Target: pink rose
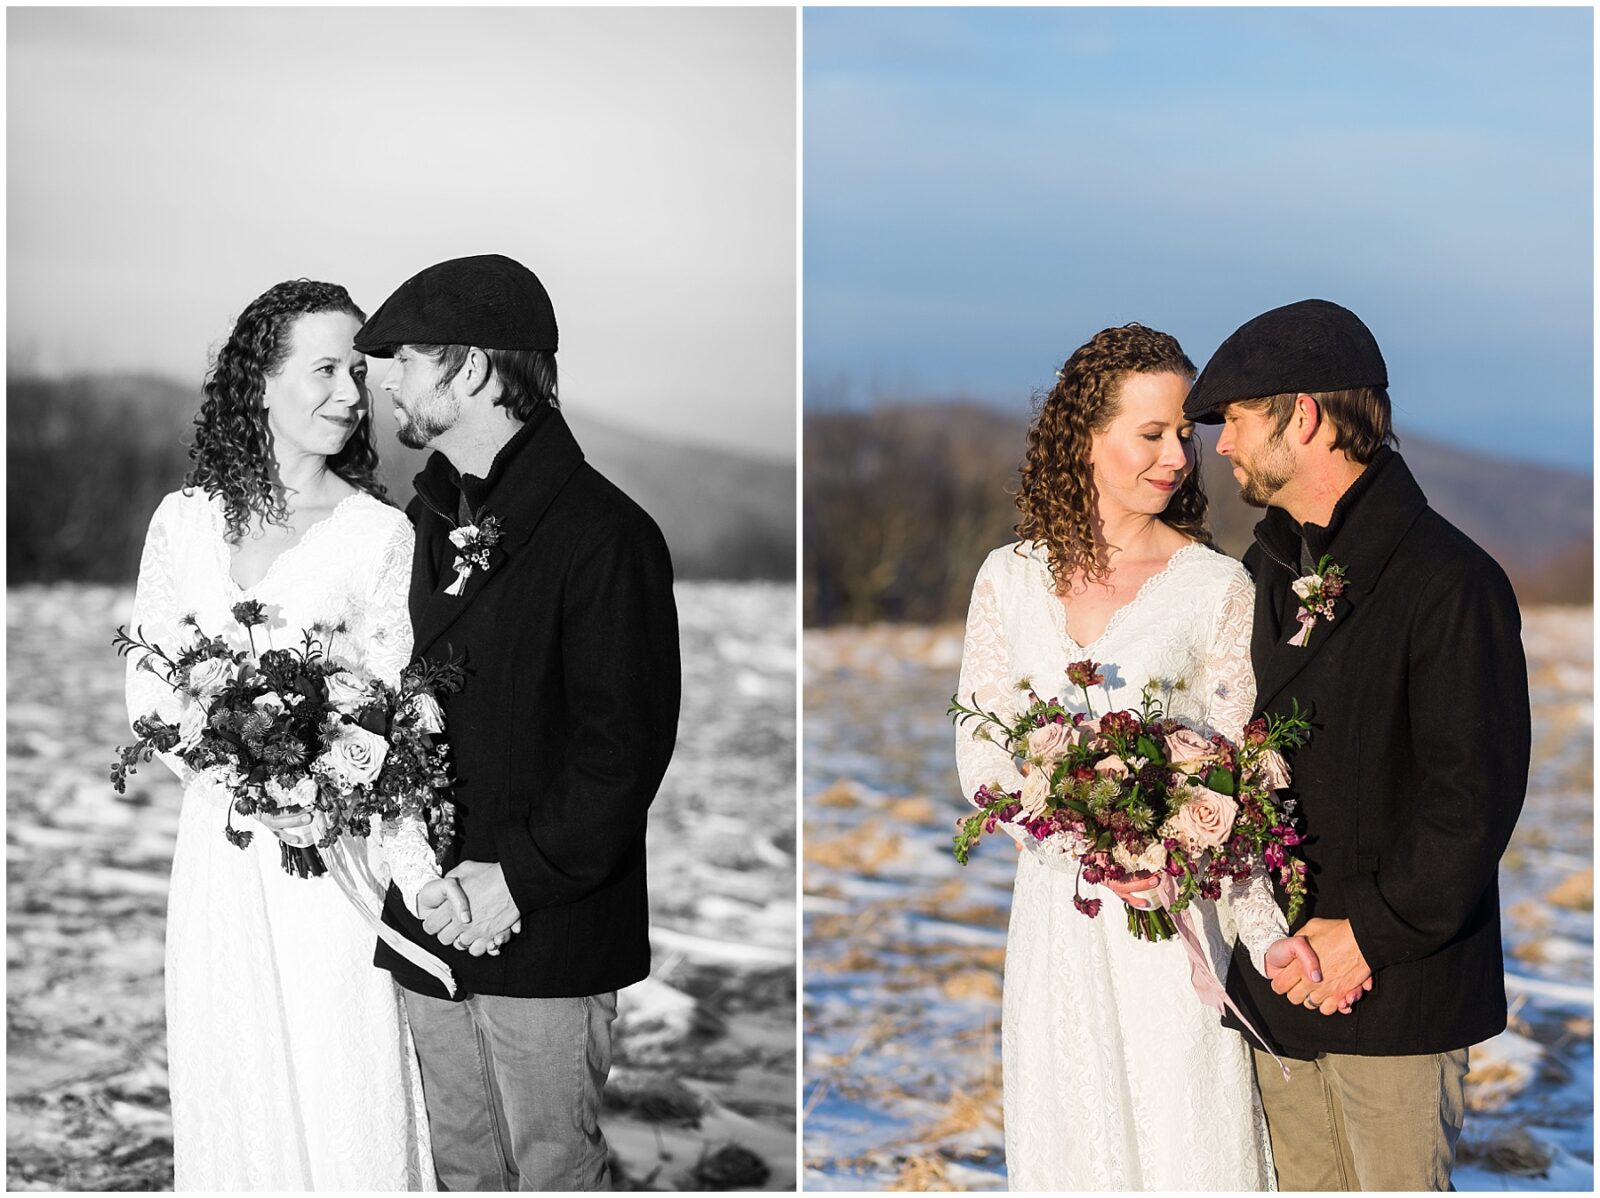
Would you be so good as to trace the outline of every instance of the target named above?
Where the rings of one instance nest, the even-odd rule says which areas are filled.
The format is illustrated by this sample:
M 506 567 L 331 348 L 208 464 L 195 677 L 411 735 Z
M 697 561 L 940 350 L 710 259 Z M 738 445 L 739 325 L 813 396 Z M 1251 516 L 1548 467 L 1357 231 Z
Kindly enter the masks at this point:
M 189 702 L 183 711 L 179 721 L 179 738 L 174 747 L 174 751 L 180 753 L 188 751 L 199 744 L 208 725 L 209 716 L 204 704 L 198 700 Z
M 318 787 L 315 779 L 309 776 L 303 776 L 291 785 L 286 785 L 275 778 L 268 780 L 265 786 L 266 793 L 281 807 L 308 808 L 314 804 L 318 794 Z
M 1117 778 L 1125 777 L 1130 771 L 1126 763 L 1117 754 L 1111 754 L 1094 765 L 1095 773 Z
M 1290 772 L 1284 759 L 1279 753 L 1273 750 L 1264 750 L 1259 761 L 1259 767 L 1267 787 L 1273 791 L 1286 789 L 1290 783 Z
M 387 741 L 355 724 L 341 724 L 329 739 L 326 750 L 316 763 L 316 767 L 330 778 L 339 787 L 346 788 L 369 783 L 376 779 L 386 758 L 389 748 Z
M 1044 815 L 1048 808 L 1048 799 L 1050 790 L 1049 777 L 1045 770 L 1031 769 L 1024 781 L 1021 793 L 1021 801 L 1024 809 L 1030 817 L 1038 818 Z
M 286 707 L 278 692 L 270 691 L 252 700 L 252 705 L 259 711 L 273 719 L 282 714 Z
M 1238 807 L 1234 799 L 1203 786 L 1196 785 L 1184 789 L 1190 797 L 1170 819 L 1167 824 L 1189 852 L 1220 848 L 1230 837 Z
M 344 669 L 327 676 L 324 680 L 329 703 L 337 709 L 352 712 L 358 710 L 368 704 L 374 696 L 372 681 Z
M 234 679 L 237 673 L 237 668 L 231 659 L 224 657 L 209 657 L 194 664 L 190 669 L 188 684 L 190 691 L 200 699 L 211 699 Z
M 1167 852 L 1160 837 L 1152 840 L 1142 853 L 1136 855 L 1119 843 L 1112 847 L 1112 856 L 1115 861 L 1131 872 L 1145 871 L 1156 873 L 1164 869 L 1167 859 Z
M 1052 721 L 1030 731 L 1027 736 L 1029 754 L 1053 765 L 1065 756 L 1077 740 L 1077 732 L 1068 724 L 1059 724 Z
M 418 692 L 410 698 L 411 710 L 417 721 L 416 726 L 422 732 L 432 734 L 442 733 L 444 729 L 444 717 L 440 705 L 431 695 Z
M 1164 737 L 1164 745 L 1168 760 L 1173 769 L 1189 773 L 1201 773 L 1209 759 L 1215 756 L 1215 748 L 1208 739 L 1187 728 L 1179 728 Z

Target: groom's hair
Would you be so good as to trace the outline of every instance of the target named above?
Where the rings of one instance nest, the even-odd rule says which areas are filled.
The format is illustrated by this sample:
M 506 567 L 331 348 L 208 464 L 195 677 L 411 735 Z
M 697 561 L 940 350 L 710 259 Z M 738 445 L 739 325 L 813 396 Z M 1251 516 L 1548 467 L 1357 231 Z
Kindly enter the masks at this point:
M 1239 407 L 1267 413 L 1274 422 L 1273 438 L 1281 437 L 1295 409 L 1297 395 L 1306 394 L 1316 401 L 1324 417 L 1334 426 L 1335 434 L 1332 449 L 1343 451 L 1354 462 L 1364 465 L 1370 463 L 1381 446 L 1397 447 L 1398 441 L 1391 424 L 1391 406 L 1386 387 L 1362 387 L 1349 389 L 1318 392 L 1300 391 L 1236 402 Z
M 526 422 L 540 406 L 559 408 L 555 351 L 514 349 L 483 349 L 493 375 L 501 380 L 502 392 L 495 402 L 517 420 Z M 461 345 L 412 345 L 412 349 L 439 363 L 442 386 L 454 379 L 464 365 L 472 347 Z

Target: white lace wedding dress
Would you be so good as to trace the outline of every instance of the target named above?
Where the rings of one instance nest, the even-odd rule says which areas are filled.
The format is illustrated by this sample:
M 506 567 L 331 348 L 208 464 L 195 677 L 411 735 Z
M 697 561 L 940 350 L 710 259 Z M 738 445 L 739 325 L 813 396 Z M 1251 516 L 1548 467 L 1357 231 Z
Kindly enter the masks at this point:
M 389 974 L 372 965 L 375 935 L 329 876 L 293 878 L 281 867 L 279 839 L 252 820 L 235 816 L 234 825 L 256 833 L 244 851 L 223 839 L 229 794 L 163 755 L 185 783 L 169 894 L 165 977 L 176 1190 L 394 1191 L 436 1189 L 420 1077 L 399 993 Z M 259 648 L 299 646 L 301 631 L 320 621 L 347 625 L 333 641 L 331 655 L 394 682 L 411 655 L 407 599 L 413 538 L 404 514 L 362 493 L 349 497 L 278 558 L 256 586 L 241 590 L 232 578 L 221 503 L 198 491 L 167 495 L 151 521 L 140 569 L 132 623 L 169 652 L 188 640 L 177 619 L 193 612 L 204 632 L 248 645 L 229 610 L 244 598 L 265 603 L 270 625 L 254 630 Z M 379 911 L 390 868 L 378 835 L 367 839 L 343 837 L 330 852 L 344 854 L 370 912 Z M 163 681 L 130 665 L 126 693 L 131 718 L 154 711 L 175 719 L 179 702 Z M 395 869 L 412 871 L 401 889 L 413 892 L 428 865 L 425 845 Z
M 1084 917 L 1072 906 L 1077 860 L 1030 840 L 1018 861 L 1004 976 L 1002 1043 L 1007 1169 L 1012 1190 L 1265 1190 L 1275 1188 L 1267 1136 L 1246 1041 L 1196 998 L 1181 943 L 1137 941 L 1127 932 L 1124 905 L 1109 888 L 1083 883 L 1081 894 L 1105 900 L 1098 918 Z M 1115 615 L 1100 638 L 1086 647 L 1072 642 L 1042 546 L 1026 543 L 994 550 L 979 571 L 969 612 L 959 694 L 1003 715 L 1020 707 L 1014 684 L 1026 676 L 1038 694 L 1082 711 L 1084 695 L 1064 677 L 1069 662 L 1099 661 L 1106 685 L 1089 691 L 1096 714 L 1139 707 L 1140 690 L 1149 679 L 1184 680 L 1167 704 L 1172 717 L 1235 738 L 1252 713 L 1254 689 L 1249 650 L 1254 589 L 1240 563 L 1196 544 L 1184 547 Z M 1287 931 L 1263 875 L 1248 885 L 1226 886 L 1222 903 L 1198 901 L 1188 909 L 1221 979 L 1237 928 L 1259 970 L 1266 948 Z M 971 725 L 957 730 L 957 759 L 962 788 L 968 798 L 985 782 L 1016 792 L 1022 781 L 1005 749 L 971 737 Z M 1012 851 L 1003 841 L 988 851 Z

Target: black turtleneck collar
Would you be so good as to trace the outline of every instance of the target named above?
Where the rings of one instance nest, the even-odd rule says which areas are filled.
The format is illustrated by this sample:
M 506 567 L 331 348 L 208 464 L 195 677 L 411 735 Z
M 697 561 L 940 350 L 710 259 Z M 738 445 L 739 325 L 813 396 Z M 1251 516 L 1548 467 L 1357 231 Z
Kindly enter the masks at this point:
M 1402 536 L 1428 504 L 1401 456 L 1387 447 L 1381 447 L 1371 463 L 1338 500 L 1326 526 L 1312 524 L 1298 525 L 1283 509 L 1271 508 L 1256 528 L 1256 539 L 1268 556 L 1298 577 L 1302 545 L 1313 564 L 1325 554 L 1346 568 L 1350 590 L 1370 590 Z
M 415 489 L 427 505 L 446 518 L 462 523 L 460 508 L 463 504 L 470 513 L 481 511 L 496 486 L 505 476 L 514 460 L 533 439 L 555 410 L 547 405 L 541 404 L 496 454 L 485 477 L 460 473 L 443 452 L 435 452 L 414 480 Z
M 504 476 L 512 463 L 530 441 L 554 409 L 545 404 L 540 404 L 518 431 L 499 450 L 492 461 L 487 475 L 481 479 L 471 474 L 458 474 L 460 492 L 472 511 L 476 512 L 483 507 L 496 485 Z
M 1376 455 L 1336 502 L 1326 525 L 1304 523 L 1299 526 L 1300 534 L 1314 562 L 1325 554 L 1347 520 L 1350 513 L 1373 488 L 1385 469 L 1398 458 L 1393 450 L 1386 446 L 1380 446 Z

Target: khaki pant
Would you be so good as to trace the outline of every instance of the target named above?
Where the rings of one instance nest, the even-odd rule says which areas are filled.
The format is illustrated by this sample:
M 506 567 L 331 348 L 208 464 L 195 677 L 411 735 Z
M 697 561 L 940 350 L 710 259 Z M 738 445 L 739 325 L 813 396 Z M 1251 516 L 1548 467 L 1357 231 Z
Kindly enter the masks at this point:
M 617 1011 L 616 992 L 580 998 L 522 998 L 473 994 L 459 1003 L 408 992 L 404 996 L 421 1072 L 440 1191 L 610 1191 L 607 1145 L 598 1122 L 611 1057 L 611 1026 Z
M 1272 1057 L 1255 1049 L 1256 1074 L 1266 1116 L 1280 1191 L 1449 1191 L 1455 1148 L 1464 1120 L 1464 1078 L 1467 1071 L 1467 1049 L 1442 1054 L 1394 1057 L 1323 1054 L 1311 1062 L 1284 1058 L 1292 1073 L 1287 1082 Z

